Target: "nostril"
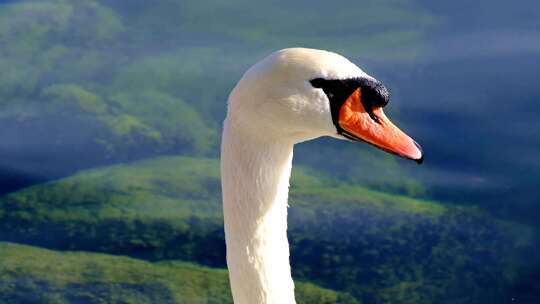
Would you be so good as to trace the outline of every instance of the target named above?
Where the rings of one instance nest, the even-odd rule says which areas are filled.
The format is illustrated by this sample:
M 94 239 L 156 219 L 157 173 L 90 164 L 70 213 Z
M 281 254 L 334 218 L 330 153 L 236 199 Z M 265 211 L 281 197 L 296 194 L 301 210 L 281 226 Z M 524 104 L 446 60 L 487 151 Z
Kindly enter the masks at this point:
M 381 124 L 380 118 L 372 111 L 367 111 L 367 112 L 372 120 L 374 120 L 376 123 Z

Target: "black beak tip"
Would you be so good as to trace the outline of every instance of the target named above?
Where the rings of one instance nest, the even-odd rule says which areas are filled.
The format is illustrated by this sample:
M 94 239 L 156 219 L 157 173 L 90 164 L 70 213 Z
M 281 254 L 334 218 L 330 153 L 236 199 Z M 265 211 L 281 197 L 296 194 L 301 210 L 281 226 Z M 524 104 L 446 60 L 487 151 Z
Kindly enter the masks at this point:
M 419 149 L 421 153 L 421 157 L 419 159 L 415 159 L 416 163 L 420 165 L 421 164 L 423 163 L 424 159 L 424 153 L 422 147 L 416 142 L 414 142 L 415 146 Z

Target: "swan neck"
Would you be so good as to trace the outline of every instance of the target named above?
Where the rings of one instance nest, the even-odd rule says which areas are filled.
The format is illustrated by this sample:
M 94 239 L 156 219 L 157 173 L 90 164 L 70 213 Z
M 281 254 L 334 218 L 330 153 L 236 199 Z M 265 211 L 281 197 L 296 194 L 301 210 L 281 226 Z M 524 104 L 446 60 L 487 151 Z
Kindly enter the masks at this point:
M 293 153 L 293 142 L 283 138 L 273 137 L 262 132 L 256 132 L 235 124 L 228 117 L 225 122 L 222 145 L 221 164 L 225 234 L 227 249 L 227 261 L 232 292 L 235 304 L 294 304 L 294 285 L 291 275 L 289 259 L 289 246 L 287 238 L 287 200 Z

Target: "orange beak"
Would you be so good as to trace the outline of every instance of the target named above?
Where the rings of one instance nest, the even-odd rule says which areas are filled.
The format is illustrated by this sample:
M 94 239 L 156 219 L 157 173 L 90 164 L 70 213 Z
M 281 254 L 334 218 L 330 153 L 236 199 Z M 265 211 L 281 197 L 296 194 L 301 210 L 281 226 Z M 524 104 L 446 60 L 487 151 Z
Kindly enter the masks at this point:
M 368 114 L 361 101 L 361 89 L 357 89 L 348 98 L 341 107 L 339 114 L 339 125 L 345 132 L 343 135 L 352 139 L 362 140 L 388 152 L 422 163 L 423 159 L 421 147 L 411 138 L 393 124 L 385 115 L 381 107 L 375 108 Z

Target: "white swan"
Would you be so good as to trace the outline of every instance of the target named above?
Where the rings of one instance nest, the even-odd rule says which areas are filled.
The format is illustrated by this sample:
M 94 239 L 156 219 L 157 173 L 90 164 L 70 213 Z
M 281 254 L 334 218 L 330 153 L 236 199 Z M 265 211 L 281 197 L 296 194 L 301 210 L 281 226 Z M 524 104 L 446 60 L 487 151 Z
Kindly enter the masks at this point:
M 228 111 L 224 124 L 221 158 L 223 201 L 228 268 L 234 304 L 295 304 L 294 288 L 289 261 L 289 246 L 287 238 L 287 200 L 294 144 L 322 136 L 364 141 L 392 153 L 421 162 L 422 154 L 420 147 L 387 119 L 382 110 L 389 98 L 388 92 L 382 84 L 340 55 L 326 51 L 300 48 L 292 48 L 275 52 L 249 69 L 238 83 L 229 96 Z

